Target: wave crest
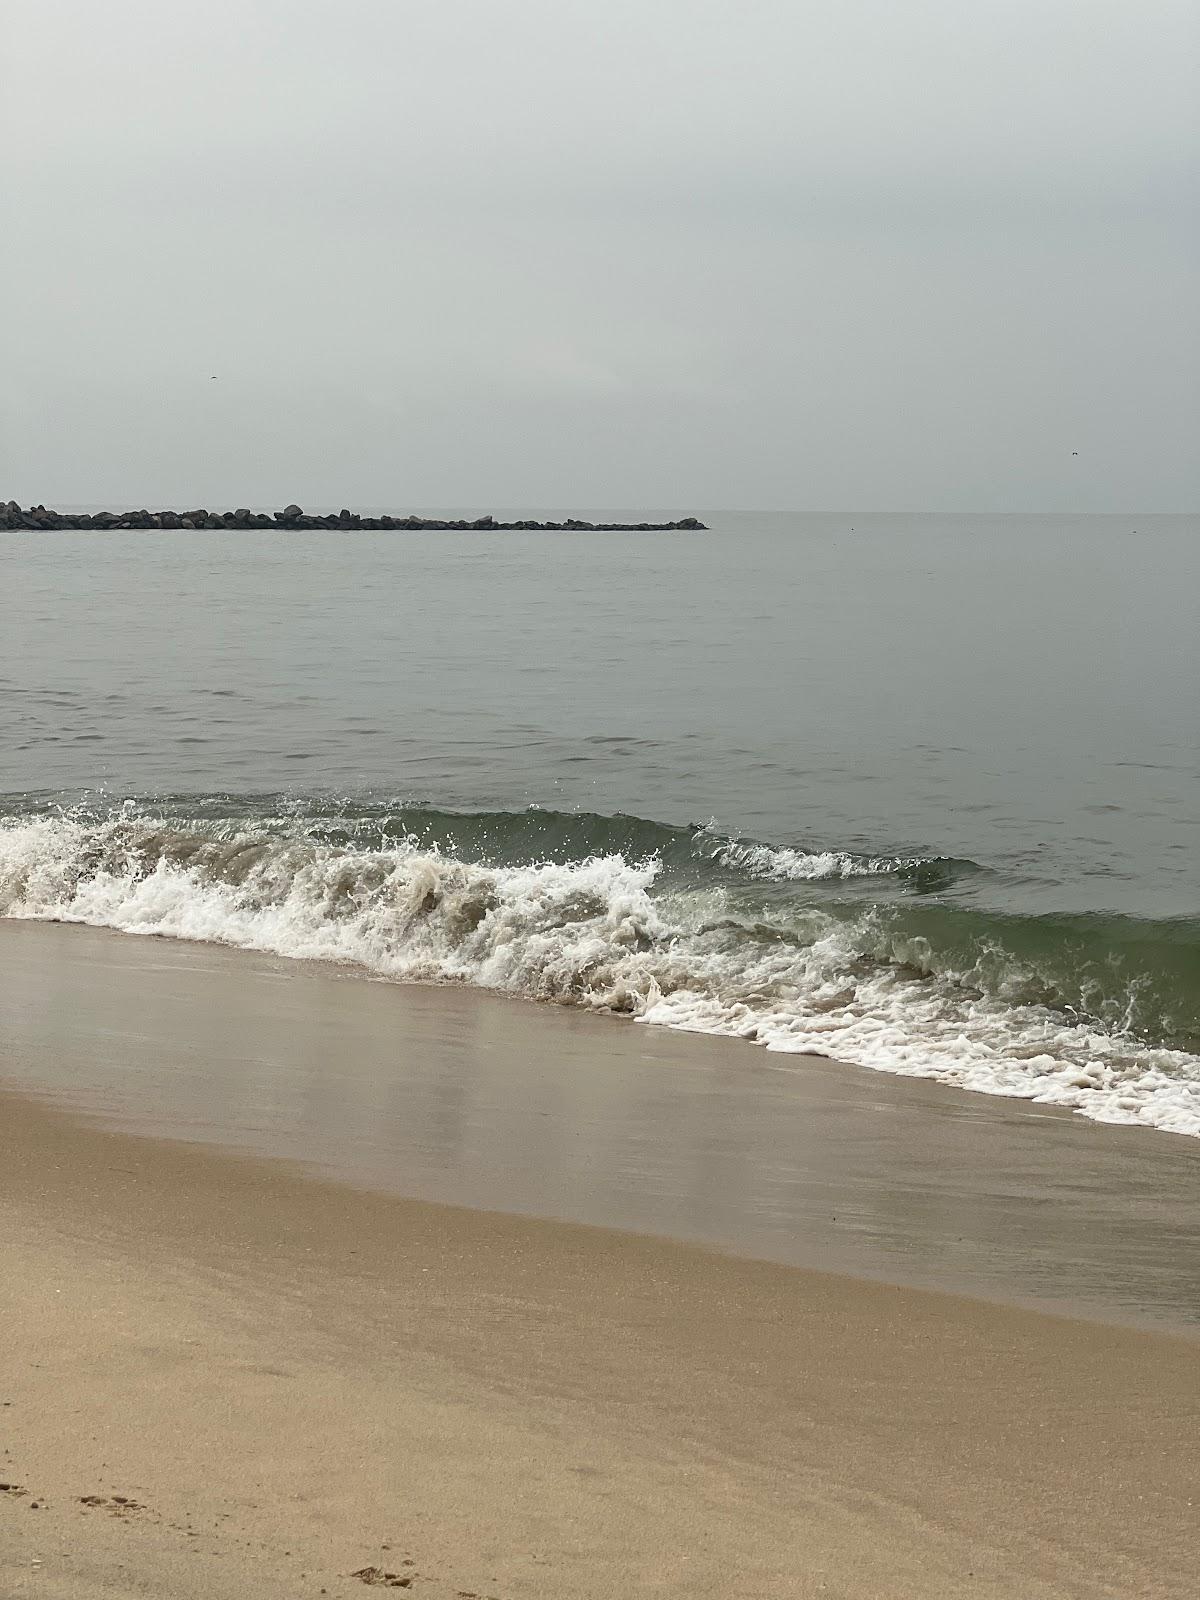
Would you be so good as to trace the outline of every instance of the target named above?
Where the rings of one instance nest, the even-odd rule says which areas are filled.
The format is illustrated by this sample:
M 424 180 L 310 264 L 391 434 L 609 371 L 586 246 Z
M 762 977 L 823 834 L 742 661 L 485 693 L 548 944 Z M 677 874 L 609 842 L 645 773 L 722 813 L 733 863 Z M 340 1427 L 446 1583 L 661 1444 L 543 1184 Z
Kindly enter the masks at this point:
M 1150 1042 L 1073 1010 L 1027 965 L 983 939 L 941 946 L 887 907 L 841 912 L 802 902 L 751 907 L 721 881 L 672 888 L 657 856 L 636 860 L 616 851 L 568 861 L 492 864 L 446 853 L 410 832 L 370 846 L 331 842 L 303 829 L 241 825 L 230 817 L 190 825 L 121 813 L 105 820 L 68 815 L 10 819 L 0 826 L 0 915 L 87 923 L 139 933 L 223 943 L 303 959 L 348 962 L 393 979 L 458 982 L 633 1016 L 669 1027 L 750 1038 L 772 1050 L 829 1055 L 850 1063 L 1063 1106 L 1095 1118 L 1200 1134 L 1200 1057 Z M 773 871 L 786 864 L 787 852 L 774 852 Z

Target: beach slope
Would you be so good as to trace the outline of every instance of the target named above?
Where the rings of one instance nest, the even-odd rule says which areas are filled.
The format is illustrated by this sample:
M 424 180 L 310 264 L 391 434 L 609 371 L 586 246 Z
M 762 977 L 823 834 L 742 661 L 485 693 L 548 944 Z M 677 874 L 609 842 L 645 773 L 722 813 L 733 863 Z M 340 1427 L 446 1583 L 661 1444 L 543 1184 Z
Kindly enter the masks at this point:
M 95 1129 L 11 1095 L 0 1106 L 0 1251 L 4 1336 L 0 1346 L 0 1593 L 14 1598 L 354 1596 L 387 1585 L 440 1600 L 645 1596 L 1138 1597 L 1192 1595 L 1198 1558 L 1200 1343 L 733 1258 L 645 1237 L 425 1204 L 311 1179 L 285 1165 Z

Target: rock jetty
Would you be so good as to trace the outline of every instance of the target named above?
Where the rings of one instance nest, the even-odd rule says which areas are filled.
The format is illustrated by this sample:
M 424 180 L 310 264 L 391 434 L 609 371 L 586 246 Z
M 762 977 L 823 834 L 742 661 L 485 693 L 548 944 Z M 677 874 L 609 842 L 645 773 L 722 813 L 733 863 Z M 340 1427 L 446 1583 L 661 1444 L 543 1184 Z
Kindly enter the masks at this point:
M 542 522 L 534 520 L 500 521 L 489 515 L 470 520 L 388 515 L 366 516 L 343 509 L 334 514 L 308 514 L 296 503 L 271 513 L 255 512 L 245 508 L 222 512 L 205 509 L 154 511 L 143 509 L 117 512 L 65 513 L 37 504 L 24 509 L 15 501 L 0 502 L 0 530 L 68 530 L 151 529 L 166 530 L 269 529 L 296 530 L 310 529 L 432 531 L 635 531 L 644 532 L 704 530 L 705 525 L 693 516 L 665 523 L 597 523 L 576 519 Z

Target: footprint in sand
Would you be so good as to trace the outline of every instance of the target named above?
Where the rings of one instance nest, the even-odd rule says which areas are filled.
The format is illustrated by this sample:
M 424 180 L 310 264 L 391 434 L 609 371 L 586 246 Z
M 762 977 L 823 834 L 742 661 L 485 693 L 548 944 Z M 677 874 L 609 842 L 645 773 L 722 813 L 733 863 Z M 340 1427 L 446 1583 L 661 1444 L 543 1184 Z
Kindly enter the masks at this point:
M 387 1571 L 377 1566 L 366 1566 L 348 1575 L 368 1585 L 402 1588 L 408 1588 L 413 1585 L 415 1574 L 407 1573 L 403 1574 Z
M 13 1500 L 21 1500 L 28 1499 L 28 1508 L 32 1510 L 47 1509 L 47 1503 L 44 1498 L 29 1498 L 30 1492 L 22 1485 L 9 1482 L 0 1482 L 0 1496 Z
M 107 1508 L 113 1516 L 126 1519 L 131 1513 L 141 1512 L 147 1509 L 145 1505 L 129 1497 L 117 1495 L 108 1497 L 100 1495 L 88 1495 L 78 1497 L 80 1504 L 90 1508 Z

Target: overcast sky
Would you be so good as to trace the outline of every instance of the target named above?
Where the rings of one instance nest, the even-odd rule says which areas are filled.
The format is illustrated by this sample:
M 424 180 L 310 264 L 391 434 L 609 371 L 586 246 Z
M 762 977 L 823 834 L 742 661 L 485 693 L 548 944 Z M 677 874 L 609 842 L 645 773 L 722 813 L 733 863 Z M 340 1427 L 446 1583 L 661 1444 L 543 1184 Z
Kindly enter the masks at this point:
M 1196 213 L 1200 115 L 1200 8 L 1189 0 L 288 0 L 5 0 L 0 29 L 3 200 L 0 497 L 74 503 L 530 507 L 1179 510 L 1200 508 L 1200 310 Z

